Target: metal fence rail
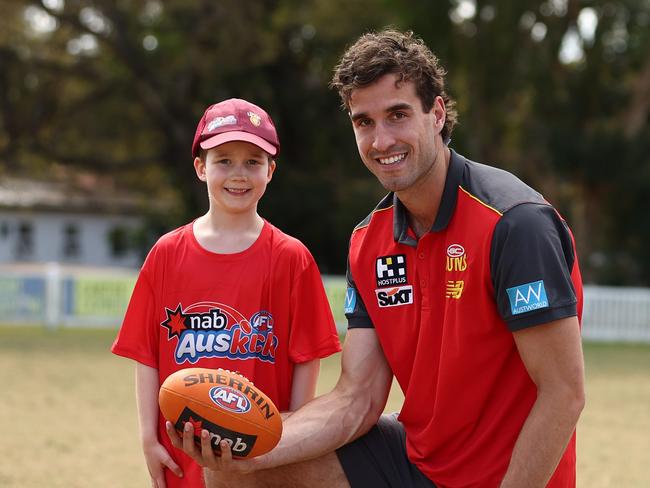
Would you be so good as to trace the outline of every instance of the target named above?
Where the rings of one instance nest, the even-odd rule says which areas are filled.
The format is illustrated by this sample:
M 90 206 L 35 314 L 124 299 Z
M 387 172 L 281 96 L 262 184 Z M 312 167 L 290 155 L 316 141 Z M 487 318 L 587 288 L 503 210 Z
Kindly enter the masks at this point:
M 54 264 L 41 267 L 28 270 L 0 269 L 0 324 L 43 324 L 49 326 L 83 327 L 102 326 L 120 326 L 137 274 L 130 270 L 96 270 L 64 268 Z M 585 297 L 582 331 L 585 340 L 650 342 L 650 289 L 595 286 L 584 286 Z M 323 281 L 340 332 L 347 328 L 344 315 L 345 279 L 340 276 L 324 276 Z

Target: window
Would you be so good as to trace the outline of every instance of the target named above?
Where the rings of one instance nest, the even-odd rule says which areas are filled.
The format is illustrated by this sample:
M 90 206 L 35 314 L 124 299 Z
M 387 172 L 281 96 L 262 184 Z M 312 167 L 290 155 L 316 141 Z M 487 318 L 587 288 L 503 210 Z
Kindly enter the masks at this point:
M 129 249 L 129 232 L 125 227 L 117 226 L 112 228 L 109 232 L 108 236 L 111 253 L 112 257 L 118 258 L 126 255 Z
M 68 224 L 64 227 L 63 246 L 63 254 L 64 258 L 69 259 L 73 259 L 79 257 L 80 253 L 80 235 L 78 227 L 74 224 Z
M 34 252 L 34 243 L 33 228 L 30 222 L 22 221 L 18 227 L 18 236 L 16 248 L 16 259 L 28 259 L 32 257 Z

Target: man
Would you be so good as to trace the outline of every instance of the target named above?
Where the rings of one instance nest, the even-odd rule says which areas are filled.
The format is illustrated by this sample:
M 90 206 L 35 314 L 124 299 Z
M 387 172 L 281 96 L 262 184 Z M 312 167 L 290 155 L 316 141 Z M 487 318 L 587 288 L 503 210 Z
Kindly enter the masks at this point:
M 249 461 L 233 461 L 225 444 L 221 458 L 215 457 L 205 440 L 199 453 L 187 432 L 181 440 L 186 451 L 206 467 L 207 486 L 216 486 L 232 472 L 245 473 L 260 486 L 350 486 L 557 487 L 575 486 L 575 427 L 584 403 L 583 361 L 579 325 L 582 303 L 581 281 L 572 235 L 558 213 L 537 193 L 509 173 L 470 161 L 447 147 L 456 119 L 453 100 L 445 93 L 443 69 L 428 48 L 410 33 L 388 31 L 364 35 L 346 51 L 335 71 L 332 86 L 338 90 L 350 116 L 361 159 L 390 193 L 354 231 L 350 243 L 346 308 L 349 328 L 343 352 L 341 377 L 333 391 L 305 405 L 286 420 L 282 441 L 271 453 Z M 381 416 L 394 374 L 406 398 L 399 417 Z M 167 429 L 177 446 L 181 441 L 172 429 Z

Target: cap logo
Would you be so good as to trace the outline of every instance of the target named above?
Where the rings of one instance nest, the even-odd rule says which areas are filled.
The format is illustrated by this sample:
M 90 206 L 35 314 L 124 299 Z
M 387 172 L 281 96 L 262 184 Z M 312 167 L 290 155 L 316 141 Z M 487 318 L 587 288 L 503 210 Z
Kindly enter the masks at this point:
M 249 117 L 250 121 L 255 127 L 259 127 L 261 123 L 261 117 L 257 114 L 254 112 L 249 111 L 247 114 Z
M 213 131 L 215 129 L 227 125 L 233 125 L 237 124 L 237 118 L 233 115 L 229 115 L 225 117 L 217 117 L 211 121 L 205 128 L 204 133 Z

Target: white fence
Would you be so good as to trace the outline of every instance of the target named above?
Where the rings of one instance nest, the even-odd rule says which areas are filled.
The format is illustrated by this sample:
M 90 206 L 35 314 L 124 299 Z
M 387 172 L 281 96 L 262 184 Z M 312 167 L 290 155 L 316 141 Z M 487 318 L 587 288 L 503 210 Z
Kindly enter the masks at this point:
M 590 340 L 615 341 L 629 341 L 650 342 L 650 289 L 640 288 L 593 286 L 585 286 L 584 293 L 583 326 L 582 330 L 584 338 Z
M 44 324 L 50 326 L 117 326 L 121 323 L 137 274 L 129 270 L 109 270 L 69 269 L 53 264 L 28 270 L 0 269 L 0 324 Z M 594 286 L 585 286 L 585 300 L 582 331 L 585 340 L 650 342 L 650 289 Z M 324 276 L 323 280 L 339 330 L 343 332 L 346 326 L 344 314 L 345 278 L 338 276 Z

